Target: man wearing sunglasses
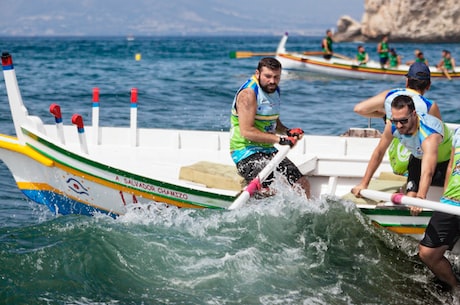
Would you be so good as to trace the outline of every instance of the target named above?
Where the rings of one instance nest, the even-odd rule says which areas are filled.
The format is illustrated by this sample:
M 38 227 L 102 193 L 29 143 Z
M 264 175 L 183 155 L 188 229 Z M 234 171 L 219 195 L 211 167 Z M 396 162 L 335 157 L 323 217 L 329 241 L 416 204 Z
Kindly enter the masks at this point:
M 428 113 L 442 120 L 441 114 L 437 103 L 423 96 L 424 93 L 429 90 L 431 85 L 430 74 L 430 70 L 426 64 L 419 62 L 415 62 L 410 67 L 406 76 L 406 87 L 393 89 L 384 91 L 355 105 L 354 111 L 363 116 L 371 118 L 384 118 L 385 122 L 391 115 L 391 103 L 396 96 L 403 95 L 407 95 L 412 97 L 415 107 L 417 113 Z M 408 160 L 410 155 L 399 142 L 398 138 L 394 138 L 388 150 L 390 159 L 390 163 L 395 174 L 407 176 L 407 172 Z
M 380 141 L 374 150 L 366 170 L 365 174 L 360 183 L 351 190 L 355 196 L 360 197 L 360 191 L 368 187 L 369 183 L 375 172 L 381 163 L 386 152 L 393 138 L 397 138 L 403 146 L 412 153 L 409 159 L 407 185 L 406 192 L 408 196 L 425 199 L 430 185 L 443 186 L 450 157 L 452 142 L 452 133 L 444 124 L 441 120 L 431 115 L 423 113 L 419 114 L 415 111 L 415 106 L 411 97 L 407 95 L 399 95 L 391 102 L 391 117 L 386 125 Z M 417 207 L 410 207 L 412 216 L 420 213 L 421 209 Z

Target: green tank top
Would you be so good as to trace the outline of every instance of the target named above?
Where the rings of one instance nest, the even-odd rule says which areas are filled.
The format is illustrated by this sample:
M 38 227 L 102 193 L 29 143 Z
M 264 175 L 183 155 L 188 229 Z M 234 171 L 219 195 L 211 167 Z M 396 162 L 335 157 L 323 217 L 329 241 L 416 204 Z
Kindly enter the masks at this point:
M 386 42 L 381 42 L 381 50 L 379 54 L 379 55 L 381 58 L 385 58 L 389 57 L 389 52 L 388 43 Z
M 233 101 L 231 117 L 230 118 L 231 125 L 230 134 L 230 149 L 234 162 L 236 163 L 254 153 L 261 151 L 276 151 L 272 143 L 263 143 L 253 142 L 245 138 L 241 135 L 240 128 L 236 106 L 236 102 L 237 96 L 241 90 L 248 88 L 252 89 L 255 92 L 258 106 L 254 122 L 254 126 L 261 131 L 271 133 L 276 133 L 276 126 L 280 111 L 280 93 L 279 89 L 273 93 L 266 93 L 259 85 L 255 76 L 254 76 L 239 88 L 235 96 Z
M 367 53 L 366 52 L 362 53 L 358 52 L 356 56 L 358 61 L 361 62 L 365 60 L 366 58 Z
M 397 56 L 393 55 L 390 54 L 389 57 L 389 66 L 392 67 L 397 67 L 398 65 L 398 61 Z
M 407 169 L 409 161 L 409 157 L 413 153 L 403 145 L 398 138 L 393 138 L 393 139 L 388 150 L 389 160 L 394 173 L 400 175 L 407 176 Z M 438 147 L 438 155 L 437 162 L 439 163 L 444 162 L 450 159 L 451 148 L 452 144 L 452 133 L 450 129 L 443 122 L 443 139 L 442 143 Z
M 393 139 L 388 150 L 390 164 L 394 173 L 398 175 L 407 176 L 408 174 L 408 168 L 409 158 L 411 154 L 409 150 L 405 146 L 401 144 L 398 138 L 393 138 Z
M 453 141 L 452 148 L 454 151 L 454 158 L 452 161 L 452 168 L 448 169 L 450 171 L 450 175 L 447 187 L 443 195 L 440 200 L 443 203 L 451 204 L 456 205 L 460 205 L 460 186 L 459 188 L 460 182 L 460 129 L 457 129 L 453 137 Z
M 447 58 L 444 58 L 444 67 L 449 70 L 453 70 L 451 69 L 453 68 L 451 60 Z
M 333 42 L 331 38 L 330 37 L 326 37 L 327 44 L 327 48 L 331 51 L 329 52 L 333 52 L 332 46 Z M 322 48 L 323 52 L 327 52 L 326 46 L 322 45 Z

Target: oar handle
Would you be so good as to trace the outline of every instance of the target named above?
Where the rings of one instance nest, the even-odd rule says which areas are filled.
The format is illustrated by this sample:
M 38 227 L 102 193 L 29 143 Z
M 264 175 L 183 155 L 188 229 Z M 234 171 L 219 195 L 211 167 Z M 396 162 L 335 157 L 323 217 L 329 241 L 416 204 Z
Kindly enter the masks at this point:
M 277 153 L 255 178 L 245 187 L 240 195 L 236 199 L 228 208 L 230 210 L 236 209 L 242 206 L 260 187 L 260 186 L 267 178 L 276 168 L 282 160 L 286 157 L 290 150 L 290 145 L 282 145 L 279 149 Z
M 460 215 L 460 206 L 455 205 L 451 204 L 445 203 L 407 196 L 401 193 L 392 193 L 394 194 L 384 192 L 366 189 L 364 189 L 359 192 L 364 197 L 377 201 L 385 201 L 392 202 L 396 204 L 402 204 L 411 206 L 415 206 L 432 210 L 446 213 L 456 215 Z

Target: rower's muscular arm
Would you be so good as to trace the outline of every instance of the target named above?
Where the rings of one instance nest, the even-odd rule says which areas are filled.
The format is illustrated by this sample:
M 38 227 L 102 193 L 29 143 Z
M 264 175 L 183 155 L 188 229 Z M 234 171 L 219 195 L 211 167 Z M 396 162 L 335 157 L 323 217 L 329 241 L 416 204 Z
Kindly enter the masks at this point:
M 380 165 L 384 157 L 387 150 L 391 143 L 393 136 L 391 130 L 391 124 L 386 124 L 384 131 L 380 140 L 373 152 L 370 159 L 364 175 L 360 183 L 351 190 L 351 191 L 355 196 L 360 197 L 360 191 L 367 188 L 374 174 Z
M 365 117 L 376 118 L 381 118 L 385 115 L 385 111 L 384 104 L 385 98 L 389 91 L 390 90 L 386 90 L 372 97 L 362 101 L 360 103 L 356 104 L 354 108 L 354 112 L 360 115 Z
M 433 103 L 433 104 L 430 109 L 428 113 L 431 115 L 435 116 L 436 117 L 441 120 L 442 120 L 442 119 L 439 107 L 437 103 Z
M 263 132 L 257 129 L 254 125 L 257 108 L 256 96 L 253 90 L 248 88 L 243 90 L 238 94 L 236 103 L 240 128 L 241 135 L 245 138 L 251 141 L 265 143 L 279 143 L 279 136 L 275 135 L 275 134 Z

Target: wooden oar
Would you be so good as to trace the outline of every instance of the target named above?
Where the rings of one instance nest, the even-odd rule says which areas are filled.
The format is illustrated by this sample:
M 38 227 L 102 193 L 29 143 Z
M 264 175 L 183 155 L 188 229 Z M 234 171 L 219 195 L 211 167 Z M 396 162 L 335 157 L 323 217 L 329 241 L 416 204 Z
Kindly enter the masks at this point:
M 352 60 L 354 59 L 347 56 L 337 53 L 333 53 L 333 56 L 339 58 L 347 60 Z
M 306 51 L 302 53 L 305 55 L 321 55 L 325 53 L 322 51 Z
M 290 145 L 283 145 L 279 148 L 278 152 L 262 170 L 257 177 L 252 180 L 243 190 L 233 203 L 229 207 L 228 209 L 231 210 L 239 208 L 258 190 L 260 186 L 267 178 L 276 168 L 279 164 L 287 155 L 290 149 Z
M 302 53 L 305 55 L 322 55 L 325 53 L 322 51 L 306 51 Z M 337 53 L 333 53 L 332 56 L 335 57 L 347 60 L 353 60 L 353 58 L 348 57 L 344 55 Z
M 256 56 L 274 56 L 277 54 L 274 52 L 259 52 L 261 53 L 246 51 L 234 51 L 230 52 L 230 58 L 238 58 L 236 59 L 243 58 L 248 58 Z
M 404 195 L 400 193 L 390 193 L 372 190 L 364 189 L 359 192 L 364 197 L 377 201 L 385 201 L 392 202 L 396 204 L 401 204 L 420 207 L 455 215 L 460 215 L 460 206 L 453 205 L 434 201 L 411 197 Z

